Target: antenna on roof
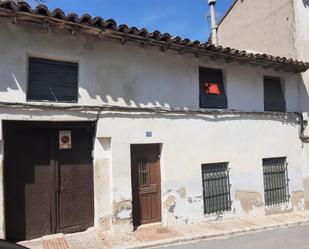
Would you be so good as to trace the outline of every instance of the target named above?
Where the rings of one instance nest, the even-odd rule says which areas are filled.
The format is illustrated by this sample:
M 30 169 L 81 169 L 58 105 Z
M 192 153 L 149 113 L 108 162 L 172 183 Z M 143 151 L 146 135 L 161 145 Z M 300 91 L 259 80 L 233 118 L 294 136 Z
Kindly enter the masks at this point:
M 215 8 L 216 0 L 208 0 L 208 2 L 210 9 L 211 25 L 212 32 L 211 37 L 211 42 L 216 45 L 218 44 L 217 29 L 218 29 L 216 21 L 216 15 Z

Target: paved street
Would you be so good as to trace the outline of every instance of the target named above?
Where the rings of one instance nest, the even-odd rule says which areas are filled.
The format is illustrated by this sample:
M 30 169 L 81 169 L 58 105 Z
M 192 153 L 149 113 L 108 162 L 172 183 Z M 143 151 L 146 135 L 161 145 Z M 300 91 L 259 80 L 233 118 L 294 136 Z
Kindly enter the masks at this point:
M 37 240 L 27 241 L 20 243 L 30 249 L 63 249 L 59 245 L 66 245 L 71 249 L 76 249 L 131 248 L 156 248 L 160 245 L 175 243 L 182 241 L 195 241 L 199 238 L 209 239 L 230 234 L 234 234 L 233 238 L 203 241 L 198 243 L 179 244 L 178 246 L 167 246 L 161 248 L 174 249 L 251 249 L 309 249 L 309 210 L 305 210 L 297 212 L 286 213 L 257 217 L 249 217 L 241 219 L 237 219 L 213 221 L 195 224 L 172 226 L 157 225 L 147 226 L 140 228 L 133 233 L 115 231 L 107 233 L 98 233 L 94 228 L 81 233 L 65 234 L 56 234 L 43 237 Z M 238 236 L 234 235 L 250 231 L 255 233 Z M 259 233 L 256 231 L 268 231 Z M 277 230 L 266 230 L 271 229 L 277 228 Z M 288 224 L 291 228 L 286 228 Z
M 254 233 L 250 234 L 232 237 L 231 238 L 214 240 L 198 242 L 194 243 L 168 247 L 163 247 L 169 249 L 309 249 L 309 226 L 302 226 L 296 227 L 276 230 L 258 233 Z

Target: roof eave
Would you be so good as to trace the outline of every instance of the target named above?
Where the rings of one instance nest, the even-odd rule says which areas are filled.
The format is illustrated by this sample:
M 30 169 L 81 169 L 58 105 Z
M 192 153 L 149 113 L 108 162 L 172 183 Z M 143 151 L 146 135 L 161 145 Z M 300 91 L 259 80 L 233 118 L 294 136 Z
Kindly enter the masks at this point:
M 305 63 L 284 58 L 276 57 L 264 54 L 254 54 L 229 48 L 225 48 L 208 43 L 201 44 L 198 40 L 192 42 L 188 39 L 182 39 L 179 37 L 173 37 L 169 34 L 162 34 L 158 31 L 150 33 L 145 29 L 129 28 L 125 25 L 117 25 L 114 20 L 110 20 L 104 21 L 102 17 L 100 25 L 93 24 L 98 19 L 93 19 L 88 15 L 68 21 L 68 16 L 60 15 L 62 17 L 52 17 L 46 6 L 42 6 L 39 15 L 32 10 L 24 11 L 17 10 L 24 4 L 15 5 L 8 1 L 13 8 L 0 8 L 0 17 L 4 17 L 11 18 L 13 23 L 24 22 L 29 22 L 38 24 L 42 24 L 44 29 L 48 32 L 53 28 L 66 29 L 70 30 L 73 36 L 80 31 L 100 37 L 104 37 L 118 40 L 123 44 L 129 41 L 150 46 L 154 46 L 159 47 L 162 51 L 171 50 L 175 51 L 181 54 L 187 53 L 199 56 L 209 56 L 213 59 L 223 59 L 227 62 L 238 62 L 242 64 L 258 65 L 266 68 L 270 68 L 297 73 L 304 72 L 309 69 L 309 63 Z M 87 21 L 87 24 L 80 21 Z

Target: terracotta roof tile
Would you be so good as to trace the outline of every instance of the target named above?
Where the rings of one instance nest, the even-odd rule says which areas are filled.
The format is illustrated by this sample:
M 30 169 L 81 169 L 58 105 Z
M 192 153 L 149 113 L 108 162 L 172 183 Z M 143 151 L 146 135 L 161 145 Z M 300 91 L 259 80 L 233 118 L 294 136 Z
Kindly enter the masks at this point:
M 265 54 L 256 54 L 227 47 L 216 46 L 208 42 L 202 43 L 199 41 L 192 41 L 187 38 L 184 39 L 178 36 L 173 36 L 167 32 L 163 34 L 159 31 L 149 32 L 146 28 L 139 29 L 135 27 L 129 27 L 125 24 L 118 25 L 114 19 L 105 20 L 101 17 L 92 18 L 89 14 L 85 14 L 80 17 L 75 13 L 70 13 L 66 15 L 63 10 L 58 8 L 52 11 L 51 11 L 44 5 L 40 5 L 33 9 L 25 2 L 14 3 L 13 1 L 8 0 L 0 3 L 0 16 L 5 16 L 9 17 L 14 15 L 17 20 L 25 20 L 29 21 L 29 16 L 34 21 L 48 21 L 52 23 L 53 21 L 62 22 L 72 26 L 77 25 L 81 28 L 85 28 L 93 30 L 93 32 L 101 33 L 109 29 L 113 35 L 121 38 L 125 37 L 129 37 L 131 41 L 135 41 L 138 42 L 148 40 L 153 45 L 161 46 L 165 45 L 170 49 L 179 50 L 177 51 L 183 50 L 189 53 L 198 54 L 205 54 L 213 57 L 224 58 L 228 58 L 232 61 L 238 61 L 270 66 L 275 68 L 289 71 L 300 72 L 306 71 L 309 67 L 309 63 L 300 62 L 296 60 L 273 56 Z M 27 19 L 23 18 L 23 16 L 27 16 Z

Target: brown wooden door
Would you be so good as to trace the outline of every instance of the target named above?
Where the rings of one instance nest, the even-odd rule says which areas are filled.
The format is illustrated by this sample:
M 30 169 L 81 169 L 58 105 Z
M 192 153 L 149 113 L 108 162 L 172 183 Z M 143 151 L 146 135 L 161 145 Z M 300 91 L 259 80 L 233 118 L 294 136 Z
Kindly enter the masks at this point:
M 147 224 L 161 221 L 161 188 L 160 165 L 160 144 L 148 144 L 146 145 L 131 145 L 131 162 L 132 182 L 133 204 L 133 225 L 136 227 L 143 224 Z
M 50 216 L 51 192 L 52 178 L 50 173 L 49 140 L 49 132 L 45 129 L 38 129 L 34 132 L 29 131 L 29 129 L 19 129 L 15 130 L 11 130 L 9 134 L 5 137 L 5 169 L 4 173 L 5 189 L 5 212 L 6 230 L 7 238 L 13 241 L 17 241 L 36 238 L 51 233 L 51 221 Z
M 72 149 L 59 150 L 59 171 L 58 222 L 58 232 L 75 232 L 84 230 L 93 225 L 93 177 L 92 152 L 93 134 L 86 129 L 71 129 L 72 135 Z
M 65 124 L 62 130 L 70 130 L 72 135 L 72 149 L 59 149 L 59 128 L 45 123 L 39 123 L 31 124 L 22 122 L 12 123 L 8 121 L 8 125 L 4 125 L 5 134 L 4 139 L 4 154 L 5 208 L 6 234 L 8 239 L 14 241 L 28 240 L 50 234 L 62 232 L 75 232 L 84 230 L 93 225 L 93 174 L 92 155 L 94 126 L 90 125 L 83 127 L 71 127 Z

